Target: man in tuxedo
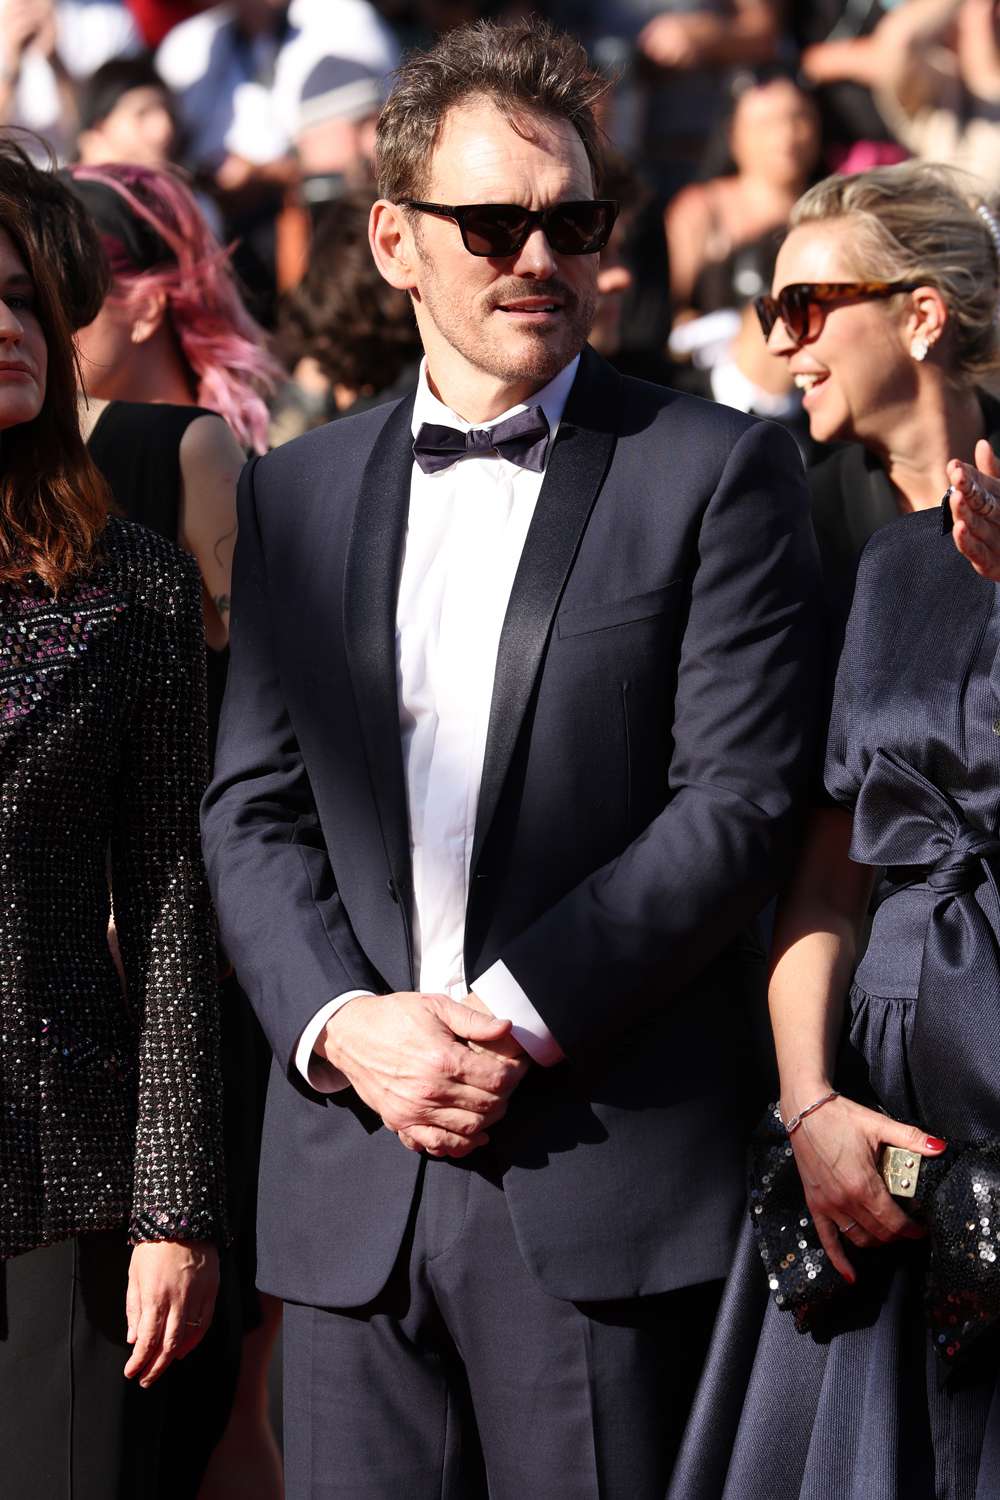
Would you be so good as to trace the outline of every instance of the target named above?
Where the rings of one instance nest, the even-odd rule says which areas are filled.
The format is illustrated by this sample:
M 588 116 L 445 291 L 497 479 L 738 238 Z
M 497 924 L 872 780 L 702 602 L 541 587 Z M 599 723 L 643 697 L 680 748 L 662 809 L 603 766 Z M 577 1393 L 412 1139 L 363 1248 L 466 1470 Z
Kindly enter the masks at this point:
M 249 465 L 241 482 L 229 683 L 215 777 L 204 807 L 206 850 L 225 942 L 275 1049 L 262 1153 L 258 1283 L 285 1300 L 286 1478 L 290 1500 L 337 1495 L 356 1500 L 525 1500 L 662 1500 L 742 1213 L 746 1129 L 762 1101 L 763 958 L 750 928 L 780 878 L 809 776 L 818 678 L 817 571 L 797 453 L 781 429 L 617 374 L 584 344 L 595 310 L 598 253 L 615 215 L 598 197 L 597 80 L 576 43 L 541 25 L 505 28 L 477 22 L 406 62 L 378 124 L 379 200 L 371 212 L 371 250 L 384 277 L 410 294 L 426 356 L 415 396 L 324 427 Z

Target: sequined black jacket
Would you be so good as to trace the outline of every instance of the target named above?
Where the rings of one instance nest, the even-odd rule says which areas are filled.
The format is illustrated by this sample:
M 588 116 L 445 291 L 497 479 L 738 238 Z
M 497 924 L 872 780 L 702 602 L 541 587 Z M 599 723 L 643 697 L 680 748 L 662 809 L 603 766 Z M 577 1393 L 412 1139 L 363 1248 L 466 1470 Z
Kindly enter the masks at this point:
M 121 1225 L 133 1240 L 219 1238 L 222 1226 L 221 1102 L 212 920 L 198 843 L 197 802 L 206 777 L 204 660 L 198 570 L 176 547 L 133 523 L 115 519 L 107 525 L 99 566 L 56 599 L 39 584 L 24 594 L 0 585 L 0 1256 L 5 1257 L 84 1231 Z M 127 983 L 126 1000 L 108 949 L 109 874 L 116 926 Z

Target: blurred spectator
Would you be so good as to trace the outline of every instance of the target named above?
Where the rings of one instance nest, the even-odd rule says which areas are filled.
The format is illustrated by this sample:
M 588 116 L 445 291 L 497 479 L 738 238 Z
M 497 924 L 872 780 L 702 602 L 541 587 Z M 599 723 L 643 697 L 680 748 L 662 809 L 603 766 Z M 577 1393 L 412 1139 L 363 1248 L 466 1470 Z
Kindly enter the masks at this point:
M 45 139 L 62 160 L 71 153 L 77 129 L 74 83 L 89 77 L 108 60 L 141 51 L 141 39 L 132 17 L 120 0 L 0 0 L 0 124 L 25 127 Z
M 821 144 L 817 111 L 811 98 L 788 76 L 764 73 L 738 75 L 734 90 L 735 97 L 727 132 L 732 171 L 703 183 L 693 184 L 682 190 L 668 206 L 665 219 L 670 261 L 670 283 L 676 309 L 694 308 L 703 314 L 724 307 L 737 307 L 766 288 L 774 256 L 776 235 L 786 227 L 790 210 L 819 164 Z
M 666 4 L 643 28 L 639 36 L 640 51 L 657 67 L 678 71 L 709 67 L 715 69 L 768 60 L 774 53 L 778 33 L 776 7 L 765 0 L 733 0 L 728 4 L 691 4 L 683 3 Z
M 187 132 L 187 160 L 192 167 L 210 172 L 221 189 L 237 192 L 258 177 L 287 181 L 304 83 L 316 62 L 329 52 L 363 65 L 378 75 L 390 73 L 399 58 L 392 34 L 367 0 L 269 0 L 230 0 L 186 21 L 169 33 L 156 56 L 158 70 L 177 98 L 181 120 Z
M 893 0 L 815 0 L 803 0 L 787 8 L 791 42 L 800 54 L 800 65 L 803 75 L 814 88 L 821 119 L 828 167 L 839 168 L 843 156 L 860 142 L 887 144 L 893 139 L 871 95 L 875 77 L 857 65 L 871 46 L 871 37 L 883 17 L 893 8 Z
M 671 336 L 671 351 L 680 354 L 693 353 L 695 359 L 676 368 L 671 383 L 689 393 L 699 395 L 744 412 L 779 423 L 790 431 L 808 468 L 828 451 L 811 438 L 800 391 L 795 388 L 790 372 L 773 359 L 762 342 L 752 299 L 740 306 L 710 316 L 715 328 L 708 329 L 709 317 L 684 325 Z
M 354 187 L 372 184 L 375 125 L 384 96 L 383 79 L 365 65 L 343 57 L 326 56 L 315 65 L 303 85 L 295 142 L 300 179 L 290 187 L 276 227 L 276 275 L 279 292 L 299 285 L 307 266 L 313 219 L 327 203 Z
M 626 175 L 624 168 L 619 174 L 620 182 L 612 182 L 606 174 L 603 192 L 619 202 L 619 214 L 609 241 L 601 253 L 597 285 L 599 300 L 588 343 L 613 363 L 623 348 L 623 319 L 626 295 L 634 288 L 635 276 L 627 251 L 628 226 L 637 202 L 638 186 L 633 177 Z
M 610 240 L 601 253 L 598 286 L 600 298 L 589 342 L 622 372 L 658 383 L 670 383 L 671 370 L 665 354 L 670 322 L 666 248 L 662 214 L 659 203 L 626 159 L 611 151 L 606 156 L 603 191 L 621 206 Z
M 99 68 L 80 90 L 78 103 L 80 132 L 77 141 L 77 158 L 86 165 L 114 162 L 129 162 L 153 167 L 169 165 L 174 156 L 177 138 L 173 102 L 148 56 L 113 59 Z
M 328 204 L 321 215 L 304 280 L 285 301 L 279 323 L 278 346 L 294 376 L 279 393 L 272 410 L 271 441 L 275 446 L 333 418 L 400 395 L 415 385 L 421 350 L 408 297 L 388 285 L 378 272 L 369 249 L 368 222 L 373 193 L 357 189 Z
M 208 7 L 210 0 L 127 0 L 127 4 L 139 28 L 146 46 L 151 49 L 155 48 L 173 27 Z
M 303 178 L 308 183 L 332 177 L 351 183 L 370 175 L 374 152 L 375 127 L 384 97 L 382 76 L 363 63 L 341 56 L 325 56 L 313 67 L 303 84 L 295 141 L 295 148 Z M 322 197 L 331 196 L 317 188 L 306 192 L 307 199 L 315 201 L 317 193 Z
M 638 162 L 665 197 L 691 179 L 708 137 L 725 105 L 721 81 L 725 71 L 737 65 L 752 66 L 774 59 L 781 38 L 778 0 L 637 0 L 555 0 L 549 8 L 559 22 L 587 39 L 597 64 L 613 75 L 624 73 L 613 100 L 608 128 L 617 147 Z
M 875 34 L 876 103 L 898 140 L 916 156 L 973 172 L 993 189 L 1000 180 L 1000 20 L 993 0 L 908 0 L 884 18 Z

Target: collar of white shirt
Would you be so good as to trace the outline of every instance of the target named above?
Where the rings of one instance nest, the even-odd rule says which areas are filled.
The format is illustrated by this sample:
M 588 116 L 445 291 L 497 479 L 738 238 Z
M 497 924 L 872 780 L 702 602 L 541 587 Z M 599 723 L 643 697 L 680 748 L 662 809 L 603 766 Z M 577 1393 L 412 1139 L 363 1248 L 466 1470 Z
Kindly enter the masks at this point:
M 423 423 L 430 423 L 451 426 L 462 432 L 467 432 L 475 426 L 487 429 L 527 409 L 529 405 L 541 406 L 549 425 L 551 437 L 546 458 L 547 462 L 580 362 L 579 354 L 529 401 L 519 403 L 496 417 L 479 424 L 472 423 L 460 417 L 437 398 L 431 390 L 428 382 L 426 358 L 422 359 L 412 418 L 412 432 L 415 437 Z

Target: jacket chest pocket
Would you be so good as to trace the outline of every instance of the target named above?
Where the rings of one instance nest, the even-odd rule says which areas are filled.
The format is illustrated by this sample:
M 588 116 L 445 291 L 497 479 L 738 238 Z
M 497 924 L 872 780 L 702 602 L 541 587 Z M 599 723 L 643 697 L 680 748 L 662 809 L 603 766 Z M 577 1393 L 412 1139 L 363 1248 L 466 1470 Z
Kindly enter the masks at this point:
M 563 639 L 609 631 L 625 626 L 657 621 L 674 613 L 680 604 L 684 579 L 678 578 L 656 589 L 616 600 L 567 607 L 560 610 L 555 621 L 558 638 Z

